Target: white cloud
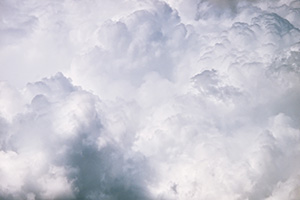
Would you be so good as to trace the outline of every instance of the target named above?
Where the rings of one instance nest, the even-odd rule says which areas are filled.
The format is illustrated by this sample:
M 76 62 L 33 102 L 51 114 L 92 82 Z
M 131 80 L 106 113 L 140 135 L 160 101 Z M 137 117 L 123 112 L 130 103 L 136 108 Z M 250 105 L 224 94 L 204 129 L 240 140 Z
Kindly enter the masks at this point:
M 299 5 L 298 1 L 225 1 L 211 0 L 121 1 L 117 0 L 85 1 L 5 1 L 1 2 L 0 44 L 0 198 L 7 199 L 230 199 L 297 199 L 299 195 L 300 156 L 299 105 L 300 95 L 299 62 L 300 48 Z

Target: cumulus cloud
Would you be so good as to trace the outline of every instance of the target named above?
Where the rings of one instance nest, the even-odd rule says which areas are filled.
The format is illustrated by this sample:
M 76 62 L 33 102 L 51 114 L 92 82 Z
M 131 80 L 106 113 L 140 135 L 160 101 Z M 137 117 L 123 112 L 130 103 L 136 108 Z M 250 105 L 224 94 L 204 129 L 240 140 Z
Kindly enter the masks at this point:
M 110 1 L 106 0 L 96 1 L 5 1 L 0 2 L 0 168 L 0 198 L 5 199 L 212 199 L 299 199 L 300 177 L 299 121 L 300 81 L 299 72 L 300 44 L 299 1 L 280 1 L 190 0 Z
M 31 102 L 26 102 L 24 112 L 20 113 L 10 122 L 3 122 L 2 130 L 1 157 L 1 197 L 5 199 L 27 198 L 46 199 L 72 199 L 76 198 L 91 199 L 118 199 L 122 197 L 129 199 L 135 198 L 142 199 L 147 199 L 145 188 L 140 188 L 141 183 L 147 180 L 147 166 L 143 156 L 124 148 L 114 139 L 113 132 L 108 132 L 110 120 L 103 116 L 101 109 L 101 102 L 98 97 L 92 94 L 72 85 L 69 80 L 60 73 L 52 77 L 26 86 L 24 96 L 33 97 Z

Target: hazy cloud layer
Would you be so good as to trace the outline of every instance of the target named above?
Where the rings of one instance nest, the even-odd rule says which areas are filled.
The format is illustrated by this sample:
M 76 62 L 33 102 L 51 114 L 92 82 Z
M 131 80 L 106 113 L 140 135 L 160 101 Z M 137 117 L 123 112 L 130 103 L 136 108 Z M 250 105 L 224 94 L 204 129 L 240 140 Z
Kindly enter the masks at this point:
M 5 0 L 0 3 L 0 176 L 0 199 L 105 199 L 109 200 L 126 199 L 232 199 L 270 200 L 281 199 L 297 200 L 300 196 L 300 106 L 300 1 L 265 1 L 169 0 L 163 1 L 149 0 L 53 1 L 18 0 L 12 1 Z

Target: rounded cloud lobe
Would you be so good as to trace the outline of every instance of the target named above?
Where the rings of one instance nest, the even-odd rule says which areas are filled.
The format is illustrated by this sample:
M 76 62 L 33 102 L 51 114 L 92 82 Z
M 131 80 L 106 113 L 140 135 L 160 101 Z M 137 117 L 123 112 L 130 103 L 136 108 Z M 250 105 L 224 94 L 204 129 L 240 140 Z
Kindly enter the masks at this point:
M 101 111 L 102 104 L 98 97 L 92 94 L 72 85 L 69 80 L 59 73 L 53 77 L 34 83 L 28 84 L 24 91 L 24 96 L 33 100 L 26 104 L 23 113 L 16 116 L 10 122 L 2 120 L 3 125 L 1 137 L 1 178 L 1 197 L 7 199 L 14 199 L 19 198 L 24 199 L 29 196 L 39 199 L 96 199 L 100 198 L 107 199 L 119 199 L 123 197 L 130 199 L 147 199 L 144 193 L 145 189 L 140 187 L 147 175 L 146 162 L 143 156 L 118 144 L 106 127 L 111 121 L 102 116 L 105 111 Z
M 72 1 L 5 1 L 0 3 L 1 16 L 0 31 L 0 197 L 4 199 L 221 199 L 298 199 L 300 195 L 300 148 L 299 114 L 300 88 L 300 25 L 298 21 L 300 5 L 297 1 L 218 1 L 214 0 L 162 1 Z

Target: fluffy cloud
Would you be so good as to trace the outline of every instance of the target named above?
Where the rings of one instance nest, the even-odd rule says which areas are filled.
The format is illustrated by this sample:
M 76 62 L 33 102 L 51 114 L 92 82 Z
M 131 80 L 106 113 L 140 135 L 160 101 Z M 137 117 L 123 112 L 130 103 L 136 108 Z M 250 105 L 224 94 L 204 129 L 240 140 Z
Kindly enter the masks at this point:
M 64 198 L 71 199 L 77 198 L 96 199 L 100 197 L 104 199 L 118 199 L 123 196 L 129 199 L 136 198 L 147 199 L 145 188 L 139 188 L 147 178 L 147 165 L 143 156 L 117 144 L 122 141 L 115 140 L 113 131 L 109 132 L 111 120 L 106 118 L 101 110 L 101 102 L 98 97 L 92 94 L 72 85 L 69 80 L 60 73 L 55 76 L 35 83 L 28 84 L 24 91 L 24 97 L 33 97 L 31 102 L 26 102 L 24 112 L 18 113 L 11 122 L 2 121 L 1 132 L 1 197 L 5 199 L 13 199 L 17 198 L 58 199 Z
M 299 1 L 219 1 L 215 0 L 115 1 L 21 1 L 0 2 L 1 15 L 0 30 L 0 196 L 4 199 L 223 199 L 298 199 L 300 186 L 299 111 L 300 91 L 299 66 L 300 46 Z

